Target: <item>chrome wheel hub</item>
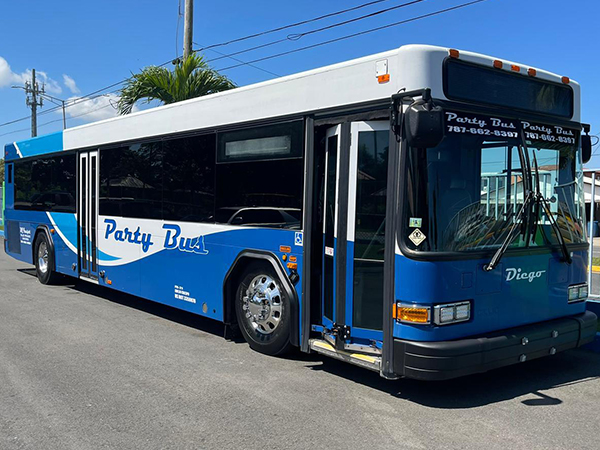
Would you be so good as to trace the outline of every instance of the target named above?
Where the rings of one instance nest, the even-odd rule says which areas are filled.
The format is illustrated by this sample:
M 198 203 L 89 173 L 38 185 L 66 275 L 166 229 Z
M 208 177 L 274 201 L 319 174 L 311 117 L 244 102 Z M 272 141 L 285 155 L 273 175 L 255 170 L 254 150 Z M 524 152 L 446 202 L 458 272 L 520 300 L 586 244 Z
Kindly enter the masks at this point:
M 256 330 L 264 334 L 270 334 L 276 329 L 280 322 L 282 311 L 282 304 L 280 290 L 276 282 L 269 275 L 259 275 L 252 280 L 243 299 L 243 308 L 247 322 Z
M 44 273 L 45 274 L 48 270 L 48 261 L 49 259 L 48 254 L 48 250 L 46 242 L 41 242 L 38 248 L 38 265 L 40 272 Z

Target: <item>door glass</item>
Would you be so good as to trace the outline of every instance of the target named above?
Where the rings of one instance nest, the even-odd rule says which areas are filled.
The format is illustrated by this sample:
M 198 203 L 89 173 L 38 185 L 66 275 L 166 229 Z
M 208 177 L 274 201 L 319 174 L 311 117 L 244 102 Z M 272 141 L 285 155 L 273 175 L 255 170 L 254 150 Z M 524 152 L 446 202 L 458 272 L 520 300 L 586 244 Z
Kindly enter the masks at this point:
M 90 253 L 91 263 L 91 272 L 97 272 L 97 260 L 96 256 L 97 246 L 97 229 L 96 209 L 97 201 L 97 155 L 91 156 L 90 191 L 90 233 L 91 249 Z
M 383 304 L 383 272 L 385 229 L 387 173 L 387 166 L 389 143 L 389 131 L 368 131 L 358 133 L 358 161 L 356 202 L 354 268 L 354 293 L 353 326 L 362 328 L 382 330 Z
M 327 147 L 326 191 L 325 198 L 325 204 L 324 221 L 325 225 L 324 240 L 324 274 L 323 287 L 324 315 L 333 320 L 333 294 L 334 272 L 334 254 L 333 256 L 334 242 L 335 211 L 337 164 L 337 154 L 338 136 L 334 135 L 328 138 Z
M 87 164 L 87 157 L 81 157 L 80 162 L 80 173 L 81 180 L 80 189 L 81 196 L 80 207 L 80 231 L 81 239 L 80 237 L 81 249 L 81 268 L 83 271 L 87 271 L 87 236 L 86 232 L 87 226 Z

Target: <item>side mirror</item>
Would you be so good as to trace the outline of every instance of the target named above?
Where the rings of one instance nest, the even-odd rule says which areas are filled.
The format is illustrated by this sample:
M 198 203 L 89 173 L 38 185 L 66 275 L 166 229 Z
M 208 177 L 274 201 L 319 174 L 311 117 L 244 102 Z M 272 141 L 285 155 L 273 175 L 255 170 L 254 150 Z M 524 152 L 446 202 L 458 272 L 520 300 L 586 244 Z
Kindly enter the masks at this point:
M 405 113 L 404 122 L 405 120 L 405 135 L 409 145 L 416 148 L 432 148 L 438 145 L 444 137 L 444 113 L 442 108 L 438 106 L 434 106 L 431 102 L 416 102 L 409 106 Z
M 583 164 L 585 164 L 589 162 L 591 158 L 592 154 L 592 150 L 591 137 L 589 134 L 582 134 L 581 137 L 582 160 Z

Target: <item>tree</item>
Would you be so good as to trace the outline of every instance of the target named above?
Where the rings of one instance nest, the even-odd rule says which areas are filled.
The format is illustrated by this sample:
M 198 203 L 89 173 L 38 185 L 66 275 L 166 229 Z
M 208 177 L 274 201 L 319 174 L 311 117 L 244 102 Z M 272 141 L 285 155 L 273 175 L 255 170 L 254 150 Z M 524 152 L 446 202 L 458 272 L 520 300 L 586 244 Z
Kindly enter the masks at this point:
M 120 92 L 121 97 L 118 103 L 119 114 L 129 114 L 137 101 L 145 99 L 147 103 L 153 100 L 160 100 L 164 105 L 227 90 L 234 88 L 235 84 L 225 76 L 210 68 L 201 56 L 193 54 L 186 59 L 177 63 L 173 71 L 163 67 L 151 66 L 144 68 L 139 74 L 132 74 Z
M 4 176 L 5 166 L 4 159 L 1 159 L 0 157 L 0 188 L 4 180 Z

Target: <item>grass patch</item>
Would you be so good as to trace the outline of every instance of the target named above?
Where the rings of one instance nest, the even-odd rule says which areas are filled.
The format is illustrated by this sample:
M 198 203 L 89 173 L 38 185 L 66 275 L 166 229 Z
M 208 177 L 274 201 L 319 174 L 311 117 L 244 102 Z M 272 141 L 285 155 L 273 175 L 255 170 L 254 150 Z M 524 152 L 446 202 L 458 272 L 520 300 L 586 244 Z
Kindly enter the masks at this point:
M 600 266 L 600 257 L 593 257 L 592 260 L 592 265 L 595 266 Z

